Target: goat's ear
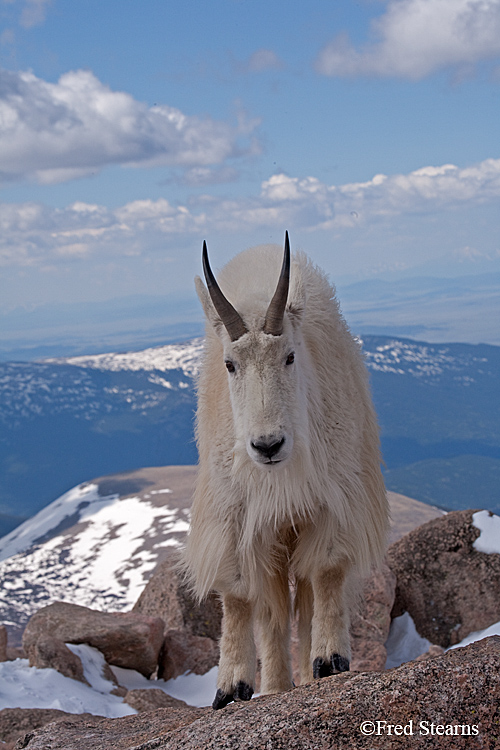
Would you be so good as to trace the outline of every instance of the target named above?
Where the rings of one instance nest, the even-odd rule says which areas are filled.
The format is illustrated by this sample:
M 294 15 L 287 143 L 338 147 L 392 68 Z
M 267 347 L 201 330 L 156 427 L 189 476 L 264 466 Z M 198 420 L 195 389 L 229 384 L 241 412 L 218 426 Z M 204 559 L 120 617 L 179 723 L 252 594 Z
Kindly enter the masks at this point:
M 213 327 L 218 335 L 222 332 L 223 324 L 214 306 L 209 293 L 205 285 L 200 277 L 196 275 L 195 282 L 196 291 L 202 305 L 206 317 Z
M 293 326 L 297 329 L 301 325 L 305 311 L 306 305 L 306 296 L 305 289 L 299 274 L 293 274 L 291 281 L 291 286 L 289 294 L 289 298 L 287 303 L 286 310 Z

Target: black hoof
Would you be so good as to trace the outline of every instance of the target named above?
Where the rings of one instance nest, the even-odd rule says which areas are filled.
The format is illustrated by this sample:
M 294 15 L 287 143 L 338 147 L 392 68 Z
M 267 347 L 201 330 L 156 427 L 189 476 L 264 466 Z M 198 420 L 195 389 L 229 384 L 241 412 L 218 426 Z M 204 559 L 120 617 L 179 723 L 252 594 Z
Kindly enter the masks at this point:
M 317 679 L 343 672 L 348 671 L 350 666 L 348 659 L 336 653 L 331 655 L 329 660 L 326 660 L 320 657 L 316 658 L 313 663 L 313 675 L 314 679 Z
M 228 705 L 230 702 L 239 700 L 244 701 L 249 701 L 252 697 L 254 691 L 253 687 L 242 681 L 237 683 L 235 690 L 231 694 L 227 694 L 219 688 L 216 693 L 212 706 L 215 709 L 221 709 Z
M 225 693 L 220 689 L 217 689 L 216 695 L 212 704 L 212 709 L 219 709 L 223 708 L 231 702 L 233 701 L 233 695 L 229 695 Z
M 252 697 L 254 692 L 253 687 L 242 681 L 237 683 L 236 689 L 234 695 L 235 700 L 249 701 Z

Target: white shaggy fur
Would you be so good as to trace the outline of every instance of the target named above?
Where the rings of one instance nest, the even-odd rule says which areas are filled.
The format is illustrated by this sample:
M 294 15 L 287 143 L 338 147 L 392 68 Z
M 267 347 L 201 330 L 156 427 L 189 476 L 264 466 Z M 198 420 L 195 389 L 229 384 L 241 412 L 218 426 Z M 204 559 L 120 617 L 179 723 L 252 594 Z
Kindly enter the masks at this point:
M 321 659 L 336 672 L 334 655 L 350 660 L 349 615 L 355 595 L 355 583 L 384 553 L 388 521 L 388 506 L 380 468 L 378 431 L 361 350 L 341 316 L 335 294 L 325 275 L 303 254 L 294 254 L 282 335 L 263 334 L 264 318 L 279 276 L 283 252 L 278 246 L 260 246 L 238 254 L 218 275 L 219 286 L 243 319 L 248 332 L 232 343 L 200 278 L 196 286 L 207 317 L 205 354 L 198 385 L 197 438 L 199 453 L 199 470 L 193 503 L 191 527 L 184 556 L 184 567 L 193 590 L 200 599 L 213 589 L 223 595 L 224 623 L 218 685 L 220 694 L 238 697 L 238 684 L 255 685 L 254 621 L 260 626 L 261 692 L 276 692 L 292 687 L 289 654 L 290 582 L 294 582 L 301 643 L 301 682 L 312 679 L 314 661 Z M 284 438 L 275 463 L 266 462 L 254 449 L 255 441 L 268 437 Z M 235 372 L 228 372 L 224 361 L 229 361 Z

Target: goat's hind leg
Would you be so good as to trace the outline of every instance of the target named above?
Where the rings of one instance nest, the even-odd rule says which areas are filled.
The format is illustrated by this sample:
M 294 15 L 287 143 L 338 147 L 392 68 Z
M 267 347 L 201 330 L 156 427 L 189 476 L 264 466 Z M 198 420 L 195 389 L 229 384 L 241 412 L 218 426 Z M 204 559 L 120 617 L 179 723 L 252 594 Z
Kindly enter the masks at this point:
M 320 678 L 341 672 L 348 671 L 351 656 L 349 631 L 350 617 L 349 608 L 347 604 L 347 595 L 348 578 L 346 566 L 340 565 L 319 572 L 312 577 L 312 584 L 314 599 L 314 611 L 312 623 L 312 642 L 313 674 L 314 678 Z
M 311 656 L 311 627 L 313 612 L 313 592 L 310 582 L 306 579 L 298 579 L 296 580 L 295 612 L 298 617 L 299 660 L 300 684 L 305 684 L 313 679 Z
M 285 568 L 263 581 L 262 602 L 256 614 L 260 627 L 260 637 L 259 641 L 261 664 L 261 694 L 269 694 L 283 692 L 293 687 L 290 659 L 290 617 L 291 613 L 289 584 L 287 570 Z
M 221 652 L 219 665 L 216 695 L 212 705 L 214 709 L 223 708 L 234 700 L 250 700 L 254 692 L 256 656 L 253 632 L 253 610 L 250 602 L 230 595 L 225 595 L 223 599 L 223 608 L 224 612 L 223 631 L 220 646 Z

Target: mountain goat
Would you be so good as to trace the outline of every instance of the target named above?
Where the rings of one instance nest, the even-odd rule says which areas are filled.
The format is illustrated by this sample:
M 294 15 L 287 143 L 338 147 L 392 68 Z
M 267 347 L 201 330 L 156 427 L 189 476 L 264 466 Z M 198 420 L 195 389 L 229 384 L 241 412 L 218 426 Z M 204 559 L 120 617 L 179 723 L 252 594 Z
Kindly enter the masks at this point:
M 292 687 L 289 647 L 291 610 L 290 582 L 294 583 L 300 647 L 300 682 L 348 670 L 350 657 L 349 623 L 356 582 L 384 552 L 388 522 L 388 507 L 380 466 L 378 430 L 361 350 L 349 331 L 327 278 L 302 252 L 291 258 L 287 233 L 284 254 L 277 246 L 260 246 L 238 254 L 221 270 L 218 283 L 211 271 L 205 242 L 202 252 L 206 287 L 198 276 L 195 283 L 207 320 L 204 358 L 198 384 L 197 437 L 199 453 L 199 469 L 192 509 L 192 521 L 182 562 L 191 586 L 201 600 L 212 588 L 222 595 L 224 616 L 217 690 L 213 706 L 220 709 L 233 700 L 249 700 L 254 692 L 256 663 L 254 624 L 260 625 L 261 693 L 281 692 Z

